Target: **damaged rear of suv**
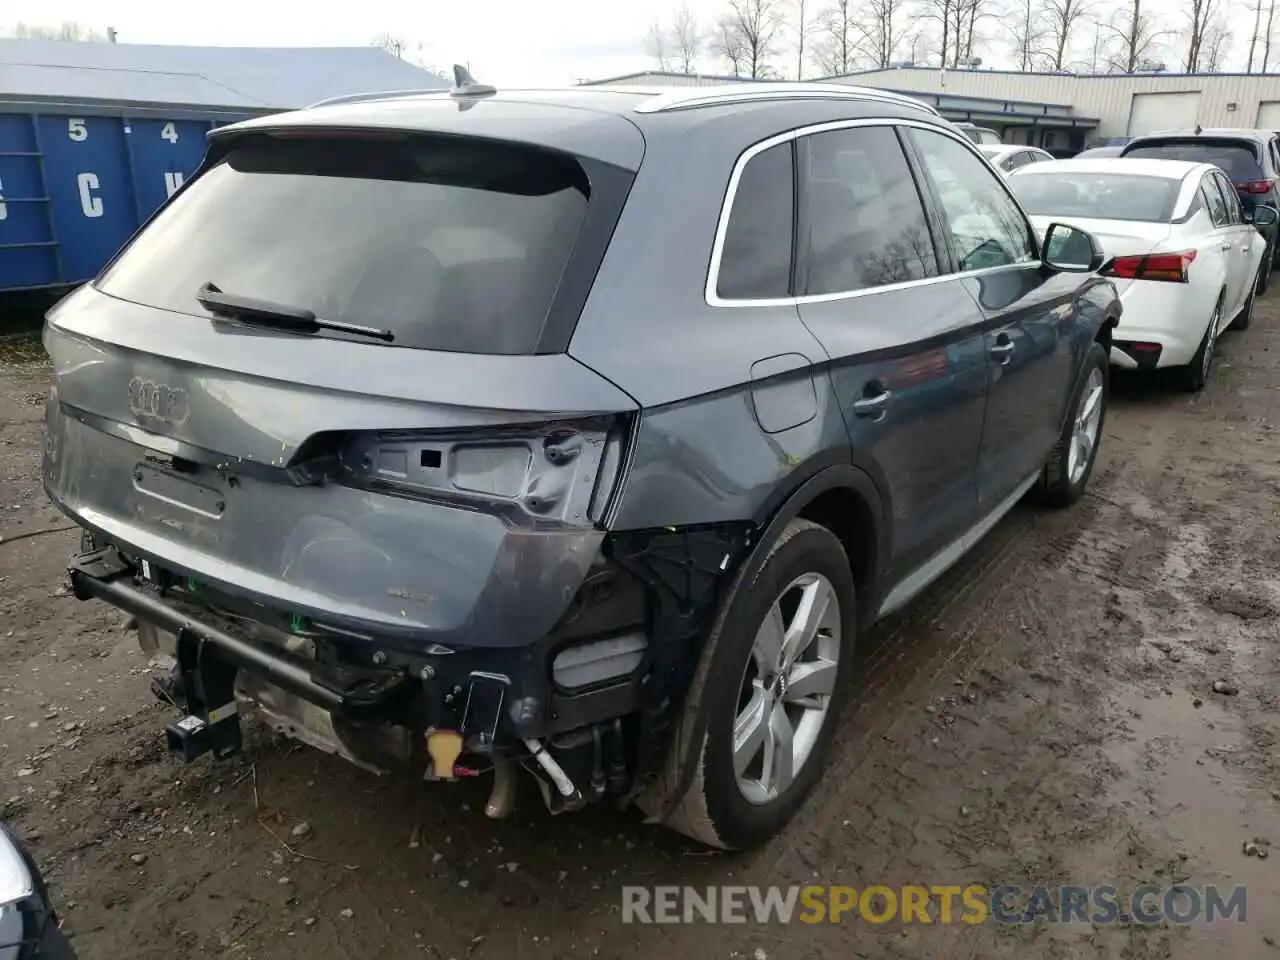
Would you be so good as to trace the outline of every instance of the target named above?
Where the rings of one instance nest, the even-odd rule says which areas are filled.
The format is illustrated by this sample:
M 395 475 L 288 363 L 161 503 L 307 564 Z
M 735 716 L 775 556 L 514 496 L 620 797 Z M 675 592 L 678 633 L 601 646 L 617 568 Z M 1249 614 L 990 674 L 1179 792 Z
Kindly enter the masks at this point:
M 460 74 L 452 93 L 357 98 L 214 130 L 204 165 L 95 280 L 50 311 L 44 338 L 57 375 L 48 408 L 44 475 L 49 496 L 87 531 L 69 572 L 76 597 L 102 599 L 137 616 L 142 647 L 174 662 L 158 693 L 182 709 L 165 735 L 179 757 L 231 756 L 241 747 L 240 706 L 248 703 L 288 734 L 372 770 L 407 769 L 434 781 L 493 773 L 490 815 L 509 813 L 520 767 L 536 778 L 553 813 L 611 796 L 712 845 L 743 846 L 772 835 L 792 816 L 819 775 L 857 631 L 934 577 L 958 544 L 1038 480 L 1063 503 L 1080 494 L 1089 470 L 1041 473 L 1113 299 L 1108 285 L 1028 262 L 1016 294 L 1054 311 L 1058 374 L 1034 379 L 1043 423 L 1021 408 L 1020 447 L 1000 461 L 1011 480 L 981 514 L 973 465 L 948 473 L 979 442 L 987 353 L 927 337 L 879 371 L 906 404 L 895 420 L 873 398 L 846 406 L 827 349 L 798 316 L 793 128 L 878 124 L 869 143 L 908 170 L 905 125 L 962 142 L 931 110 L 890 94 L 817 86 L 732 88 L 705 102 L 604 89 L 500 94 Z M 979 302 L 937 286 L 937 304 L 957 330 L 983 326 Z M 947 442 L 933 451 L 918 433 L 923 410 L 945 408 Z M 942 501 L 952 510 L 916 528 L 899 523 Z M 897 477 L 927 475 L 930 486 L 893 491 Z M 850 442 L 862 411 L 878 434 Z M 782 148 L 745 163 L 781 134 Z

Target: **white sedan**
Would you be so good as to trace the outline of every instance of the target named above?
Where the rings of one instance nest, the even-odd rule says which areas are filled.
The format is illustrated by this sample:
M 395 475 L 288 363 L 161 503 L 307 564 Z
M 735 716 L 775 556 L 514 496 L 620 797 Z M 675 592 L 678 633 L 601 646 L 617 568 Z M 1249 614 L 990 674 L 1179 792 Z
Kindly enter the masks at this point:
M 986 157 L 1002 174 L 1007 176 L 1012 171 L 1027 165 L 1055 160 L 1051 154 L 1039 148 L 1015 144 L 982 144 L 978 148 Z
M 1207 378 L 1219 334 L 1229 326 L 1240 330 L 1250 325 L 1265 242 L 1255 227 L 1276 222 L 1277 210 L 1259 205 L 1251 218 L 1243 212 L 1234 185 L 1218 167 L 1208 164 L 1156 159 L 1104 158 L 1045 162 L 1021 167 L 1008 180 L 1042 237 L 1049 224 L 1058 220 L 1086 230 L 1098 240 L 1107 259 L 1099 273 L 1113 280 L 1125 308 L 1114 333 L 1110 359 L 1115 366 L 1133 369 L 1174 368 L 1187 390 L 1201 390 Z

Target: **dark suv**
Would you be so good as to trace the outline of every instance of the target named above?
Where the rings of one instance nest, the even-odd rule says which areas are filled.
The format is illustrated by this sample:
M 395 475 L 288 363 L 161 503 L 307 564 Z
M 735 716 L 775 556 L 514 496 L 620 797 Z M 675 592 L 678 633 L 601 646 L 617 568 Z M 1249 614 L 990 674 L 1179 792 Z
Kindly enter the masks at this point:
M 1170 131 L 1135 137 L 1124 146 L 1121 157 L 1159 158 L 1211 163 L 1223 169 L 1235 184 L 1247 220 L 1251 218 L 1255 206 L 1262 203 L 1280 209 L 1280 139 L 1275 131 L 1248 129 L 1196 129 L 1192 131 Z M 1267 256 L 1263 261 L 1270 266 L 1259 274 L 1258 291 L 1264 293 L 1269 285 L 1271 273 L 1280 254 L 1277 239 L 1280 224 L 1257 227 L 1267 242 Z
M 1059 506 L 1081 497 L 1103 433 L 1109 336 L 1121 308 L 1093 237 L 1055 224 L 1044 247 L 1004 182 L 959 130 L 913 99 L 838 85 L 754 84 L 656 94 L 599 88 L 501 93 L 460 77 L 444 94 L 369 96 L 215 129 L 204 165 L 102 273 L 49 314 L 44 339 L 57 373 L 48 408 L 45 489 L 89 533 L 70 570 L 75 596 L 101 598 L 137 616 L 143 648 L 174 659 L 161 693 L 184 707 L 167 740 L 182 758 L 239 749 L 238 702 L 249 701 L 290 734 L 376 770 L 407 766 L 431 780 L 494 773 L 490 815 L 507 814 L 520 767 L 535 777 L 552 812 L 611 796 L 714 846 L 752 845 L 782 827 L 817 780 L 848 685 L 858 631 L 902 606 L 965 553 L 1029 490 Z

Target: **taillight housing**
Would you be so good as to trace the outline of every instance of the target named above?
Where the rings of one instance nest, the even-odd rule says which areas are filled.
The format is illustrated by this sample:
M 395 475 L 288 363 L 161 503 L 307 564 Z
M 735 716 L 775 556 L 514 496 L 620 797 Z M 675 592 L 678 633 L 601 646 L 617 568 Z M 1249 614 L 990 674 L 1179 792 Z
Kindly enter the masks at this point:
M 469 431 L 373 431 L 348 434 L 341 439 L 337 457 L 339 482 L 398 496 L 436 501 L 502 515 L 510 525 L 541 528 L 593 526 L 604 523 L 622 467 L 629 438 L 629 418 L 604 417 Z
M 1235 185 L 1238 191 L 1249 194 L 1256 195 L 1266 194 L 1272 189 L 1276 182 L 1275 178 L 1262 179 L 1236 182 Z
M 1197 251 L 1189 250 L 1175 253 L 1156 253 L 1134 256 L 1117 256 L 1099 271 L 1101 275 L 1120 279 L 1161 281 L 1183 283 L 1188 282 L 1188 272 L 1190 264 L 1196 259 Z

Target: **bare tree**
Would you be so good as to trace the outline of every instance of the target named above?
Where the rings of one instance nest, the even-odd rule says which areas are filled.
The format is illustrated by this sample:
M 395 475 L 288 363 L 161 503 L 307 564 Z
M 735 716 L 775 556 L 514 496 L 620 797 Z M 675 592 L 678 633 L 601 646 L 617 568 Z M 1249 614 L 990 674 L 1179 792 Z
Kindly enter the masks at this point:
M 807 19 L 807 0 L 795 0 L 797 44 L 796 80 L 802 80 L 803 76 L 806 38 L 810 25 Z
M 1159 29 L 1154 15 L 1143 7 L 1143 0 L 1129 0 L 1129 5 L 1121 11 L 1113 23 L 1100 25 L 1110 32 L 1115 45 L 1112 51 L 1107 54 L 1106 62 L 1112 71 L 1131 74 L 1137 72 L 1143 64 L 1149 61 L 1158 41 L 1166 32 Z
M 951 66 L 955 68 L 969 64 L 974 60 L 975 49 L 981 38 L 977 31 L 977 25 L 979 21 L 994 15 L 988 0 L 951 0 L 951 13 L 952 55 Z
M 12 36 L 19 39 L 50 40 L 77 42 L 103 42 L 109 39 L 105 33 L 76 21 L 64 21 L 56 26 L 33 24 L 20 21 L 13 26 Z
M 770 60 L 776 55 L 779 39 L 779 31 L 782 24 L 780 0 L 729 0 L 728 7 L 719 24 L 714 41 L 715 51 L 732 65 L 736 74 L 757 78 L 777 76 Z
M 1214 21 L 1205 31 L 1200 49 L 1200 66 L 1203 71 L 1211 73 L 1218 72 L 1223 68 L 1226 58 L 1230 51 L 1231 35 L 1223 16 L 1218 16 Z
M 1016 8 L 1010 11 L 1005 23 L 1011 34 L 1013 54 L 1022 72 L 1032 71 L 1052 59 L 1046 48 L 1050 40 L 1050 22 L 1038 0 L 1019 0 Z
M 381 33 L 371 41 L 371 45 L 387 52 L 400 59 L 406 59 L 406 54 L 408 50 L 408 42 L 402 37 L 389 33 Z
M 1185 68 L 1188 73 L 1198 72 L 1202 56 L 1203 44 L 1210 20 L 1216 9 L 1216 0 L 1189 0 L 1186 14 L 1190 21 L 1188 35 L 1188 48 L 1185 60 Z
M 829 76 L 845 75 L 854 71 L 856 51 L 858 41 L 855 0 L 835 0 L 830 5 L 819 13 L 817 20 L 818 39 L 815 45 L 815 58 L 822 73 Z
M 684 73 L 689 74 L 695 72 L 704 41 L 702 29 L 697 17 L 686 1 L 673 11 L 669 36 L 669 45 L 674 59 Z
M 1258 44 L 1261 25 L 1262 0 L 1256 0 L 1253 10 L 1255 16 L 1253 29 L 1250 40 L 1246 68 L 1246 73 L 1253 73 L 1255 51 Z
M 1070 47 L 1074 31 L 1088 12 L 1088 0 L 1043 0 L 1042 11 L 1046 33 L 1046 40 L 1050 48 L 1051 67 L 1055 70 L 1062 70 Z
M 671 64 L 667 44 L 667 34 L 659 22 L 655 21 L 650 24 L 643 42 L 645 54 L 657 62 L 659 70 L 666 72 L 671 71 Z
M 907 12 L 907 0 L 864 0 L 863 7 L 864 16 L 859 19 L 860 49 L 877 67 L 884 68 L 890 66 L 902 41 L 901 30 L 901 20 Z
M 924 0 L 921 10 L 921 16 L 926 19 L 938 21 L 941 31 L 939 50 L 939 65 L 946 68 L 950 63 L 949 57 L 953 56 L 953 50 L 956 45 L 952 25 L 955 9 L 959 0 Z
M 1268 0 L 1268 9 L 1265 32 L 1263 40 L 1263 45 L 1262 72 L 1265 73 L 1269 70 L 1269 60 L 1273 34 L 1274 17 L 1276 5 L 1276 0 Z
M 710 49 L 713 54 L 726 62 L 734 76 L 743 76 L 747 58 L 746 45 L 742 34 L 735 21 L 726 14 L 718 20 L 710 39 Z

